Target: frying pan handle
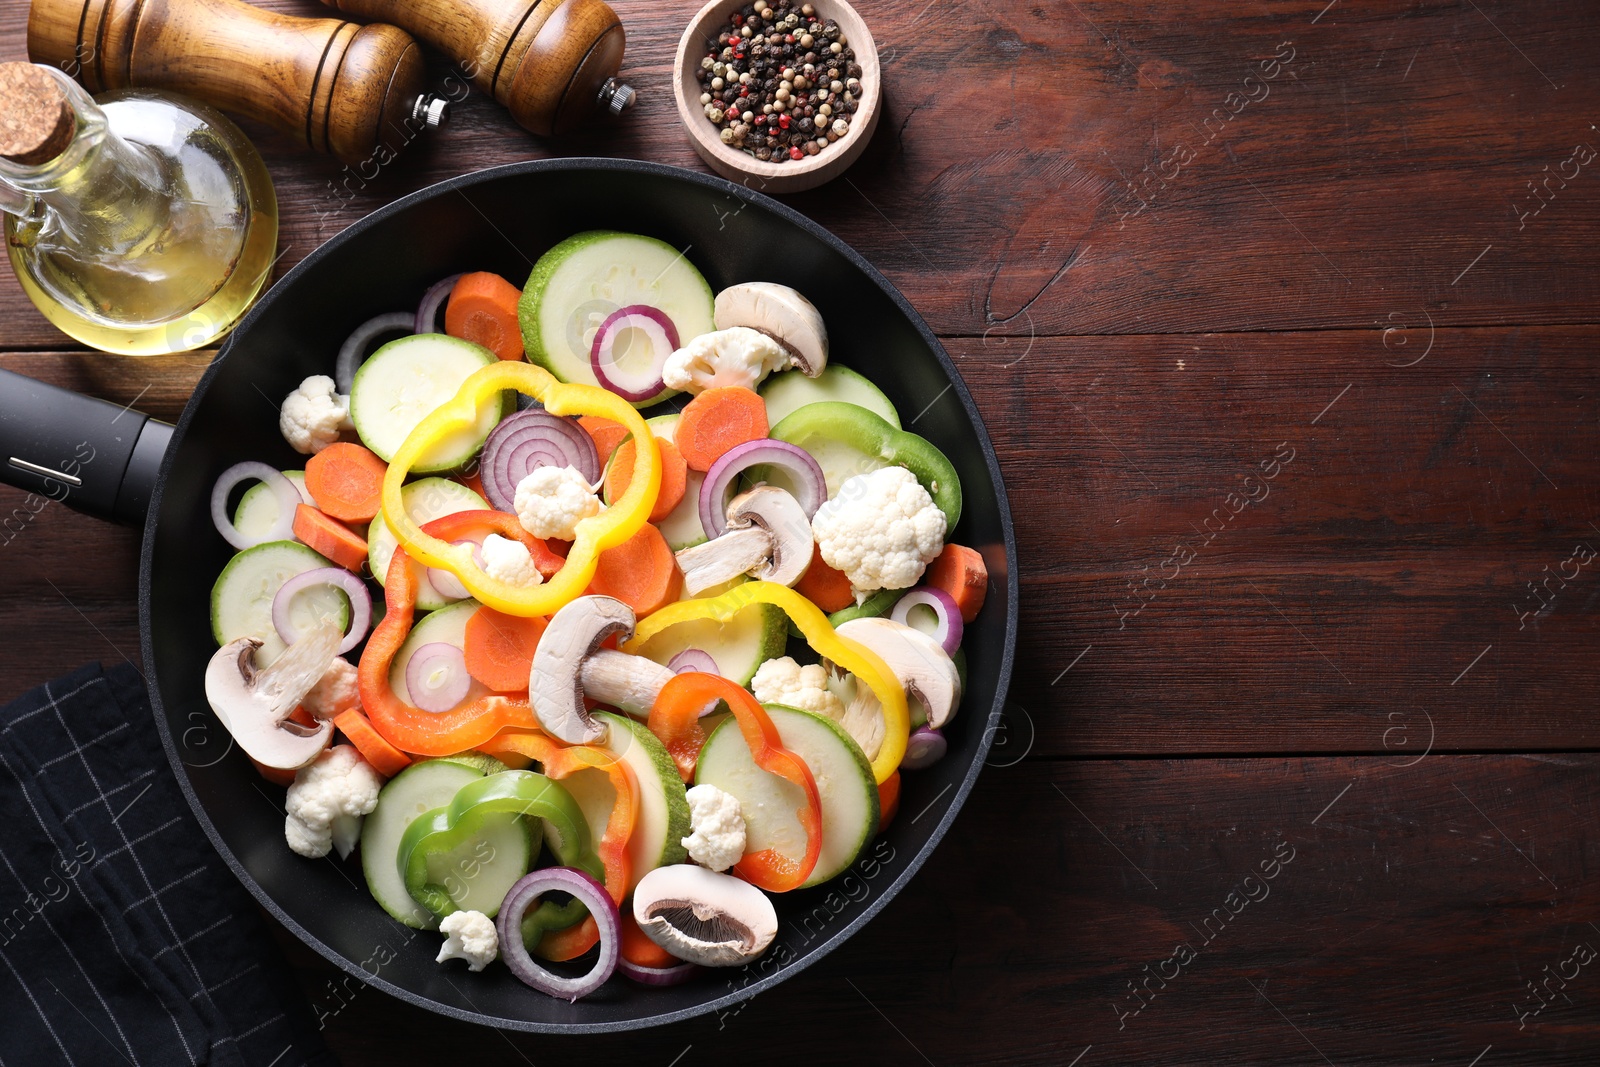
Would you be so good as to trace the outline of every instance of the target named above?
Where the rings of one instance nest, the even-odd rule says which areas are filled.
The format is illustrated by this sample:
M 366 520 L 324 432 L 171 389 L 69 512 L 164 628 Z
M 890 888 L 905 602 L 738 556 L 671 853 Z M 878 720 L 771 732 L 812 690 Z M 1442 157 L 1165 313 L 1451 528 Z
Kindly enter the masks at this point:
M 143 524 L 156 483 L 159 466 L 172 434 L 172 427 L 141 413 L 0 369 L 0 481 L 67 505 L 92 516 L 126 524 Z

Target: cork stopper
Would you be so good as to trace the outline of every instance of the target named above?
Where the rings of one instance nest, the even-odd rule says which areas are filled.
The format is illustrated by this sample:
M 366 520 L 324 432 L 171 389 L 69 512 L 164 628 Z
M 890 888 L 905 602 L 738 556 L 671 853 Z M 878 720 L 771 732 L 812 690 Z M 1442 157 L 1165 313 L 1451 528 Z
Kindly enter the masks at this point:
M 75 115 L 62 88 L 46 70 L 28 62 L 0 63 L 0 157 L 25 166 L 39 166 L 57 158 L 70 145 L 76 130 Z

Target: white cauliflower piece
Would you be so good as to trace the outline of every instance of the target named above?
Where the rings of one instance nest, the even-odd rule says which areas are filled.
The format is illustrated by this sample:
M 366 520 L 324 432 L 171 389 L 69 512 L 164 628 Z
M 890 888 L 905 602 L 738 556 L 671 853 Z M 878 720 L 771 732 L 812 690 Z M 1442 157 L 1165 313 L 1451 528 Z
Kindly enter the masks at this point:
M 315 454 L 336 442 L 341 431 L 354 429 L 349 416 L 349 397 L 338 393 L 333 379 L 324 375 L 314 375 L 304 379 L 298 388 L 287 396 L 280 407 L 279 428 L 286 441 L 297 451 L 306 454 Z
M 947 519 L 914 475 L 904 467 L 892 466 L 848 478 L 836 495 L 821 506 L 812 519 L 812 530 L 822 558 L 828 565 L 845 573 L 857 591 L 911 588 L 942 549 Z
M 383 779 L 352 745 L 340 745 L 327 749 L 311 763 L 299 770 L 287 793 L 285 837 L 291 849 L 302 856 L 317 858 L 324 856 L 337 844 L 342 858 L 347 855 L 358 837 L 362 818 L 376 806 Z
M 842 719 L 845 709 L 841 699 L 827 688 L 827 671 L 819 664 L 801 666 L 791 657 L 785 656 L 765 661 L 758 669 L 751 682 L 751 690 L 758 701 L 764 704 L 778 704 L 820 714 L 835 720 Z
M 536 567 L 528 550 L 521 542 L 490 533 L 484 540 L 481 550 L 484 571 L 491 578 L 516 586 L 537 586 L 543 582 L 543 577 Z
M 579 471 L 572 467 L 543 466 L 532 471 L 519 482 L 515 490 L 514 507 L 522 526 L 536 537 L 575 540 L 577 523 L 600 512 L 601 504 L 595 490 Z
M 663 367 L 663 383 L 669 388 L 696 394 L 713 387 L 742 387 L 754 390 L 768 374 L 788 367 L 792 361 L 791 353 L 781 344 L 761 331 L 742 326 L 737 326 L 697 336 L 669 356 Z
M 723 871 L 740 860 L 746 847 L 746 826 L 737 798 L 713 785 L 697 785 L 686 792 L 691 814 L 691 834 L 680 841 L 692 860 L 713 871 Z
M 447 937 L 436 958 L 436 962 L 442 963 L 450 959 L 462 959 L 468 962 L 470 971 L 479 972 L 498 957 L 498 937 L 495 922 L 483 913 L 475 910 L 453 912 L 442 919 L 438 930 Z
M 358 683 L 359 673 L 356 666 L 343 657 L 335 657 L 322 677 L 301 701 L 301 706 L 318 720 L 331 718 L 343 711 L 355 707 L 361 707 Z

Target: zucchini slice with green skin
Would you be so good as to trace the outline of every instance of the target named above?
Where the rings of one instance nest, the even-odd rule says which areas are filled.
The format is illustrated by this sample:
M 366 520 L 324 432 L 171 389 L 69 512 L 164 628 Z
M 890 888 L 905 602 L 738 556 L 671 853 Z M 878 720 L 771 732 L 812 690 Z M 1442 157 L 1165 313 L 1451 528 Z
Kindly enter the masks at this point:
M 628 845 L 632 866 L 629 892 L 649 870 L 686 861 L 687 853 L 681 842 L 690 832 L 690 816 L 685 787 L 674 762 L 662 743 L 645 725 L 620 714 L 596 711 L 593 715 L 608 725 L 609 735 L 603 747 L 629 766 L 639 786 L 640 803 L 634 831 Z
M 392 341 L 379 348 L 356 372 L 350 392 L 350 416 L 364 445 L 387 463 L 422 419 L 457 394 L 463 382 L 473 373 L 498 361 L 493 352 L 476 344 L 441 334 L 419 334 Z M 413 474 L 453 470 L 468 463 L 481 448 L 487 436 L 506 413 L 505 397 L 498 402 L 485 405 L 472 426 L 443 436 L 412 467 Z
M 868 379 L 850 368 L 831 363 L 815 378 L 809 378 L 798 370 L 785 371 L 768 377 L 757 390 L 765 402 L 769 426 L 775 426 L 795 410 L 811 403 L 827 401 L 840 401 L 856 405 L 873 412 L 897 429 L 901 428 L 901 421 L 897 411 L 884 393 Z
M 718 673 L 741 686 L 747 686 L 763 662 L 784 655 L 788 630 L 788 619 L 782 610 L 773 605 L 757 603 L 744 608 L 725 623 L 704 619 L 681 622 L 660 632 L 643 645 L 636 653 L 665 666 L 678 653 L 693 648 L 707 652 L 717 664 Z
M 805 887 L 823 883 L 845 871 L 876 834 L 880 816 L 879 793 L 871 767 L 863 752 L 838 723 L 819 715 L 779 705 L 764 705 L 785 746 L 808 765 L 818 788 L 822 806 L 823 843 L 817 864 Z M 797 859 L 804 855 L 806 837 L 796 812 L 805 805 L 804 793 L 798 786 L 757 766 L 736 721 L 731 718 L 716 728 L 699 753 L 695 784 L 710 784 L 738 798 L 747 829 L 746 853 L 772 848 Z
M 408 705 L 413 704 L 406 681 L 406 672 L 412 656 L 426 644 L 443 643 L 464 649 L 464 635 L 466 626 L 480 606 L 476 600 L 468 599 L 451 604 L 418 619 L 391 663 L 389 678 L 390 687 L 395 696 Z M 470 702 L 488 694 L 492 691 L 473 678 L 463 702 Z
M 268 535 L 279 518 L 279 509 L 276 496 L 268 485 L 258 482 L 247 489 L 240 499 L 233 516 L 234 527 L 245 537 L 254 540 Z M 282 472 L 297 489 L 303 502 L 314 507 L 315 502 L 304 487 L 304 470 L 287 470 Z
M 291 577 L 310 570 L 333 566 L 332 562 L 301 543 L 287 540 L 266 542 L 238 552 L 221 571 L 211 591 L 211 623 L 213 635 L 220 646 L 245 636 L 263 641 L 255 656 L 257 666 L 268 666 L 286 647 L 272 622 L 272 603 L 278 591 Z M 331 614 L 343 628 L 349 625 L 350 607 L 345 594 L 329 586 L 319 586 L 297 594 L 290 607 L 290 622 L 297 634 L 310 631 L 321 617 Z

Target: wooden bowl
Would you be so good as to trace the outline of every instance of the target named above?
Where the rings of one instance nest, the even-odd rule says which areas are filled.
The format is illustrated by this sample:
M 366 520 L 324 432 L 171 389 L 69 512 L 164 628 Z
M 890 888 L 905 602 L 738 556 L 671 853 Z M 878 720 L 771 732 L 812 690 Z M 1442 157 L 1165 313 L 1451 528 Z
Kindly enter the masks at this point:
M 881 70 L 875 44 L 864 20 L 844 0 L 810 0 L 820 17 L 835 19 L 861 67 L 862 97 L 847 134 L 816 155 L 780 164 L 761 161 L 742 150 L 721 143 L 720 130 L 707 119 L 699 99 L 703 90 L 695 75 L 704 56 L 716 49 L 717 36 L 727 27 L 730 15 L 750 0 L 710 0 L 691 20 L 679 42 L 674 65 L 673 88 L 680 118 L 695 150 L 712 169 L 724 177 L 769 194 L 786 194 L 814 188 L 840 175 L 861 154 L 876 128 L 881 108 L 882 93 Z

